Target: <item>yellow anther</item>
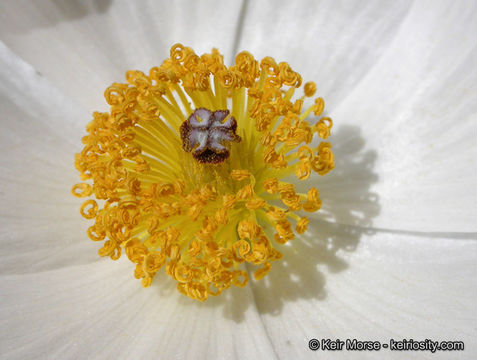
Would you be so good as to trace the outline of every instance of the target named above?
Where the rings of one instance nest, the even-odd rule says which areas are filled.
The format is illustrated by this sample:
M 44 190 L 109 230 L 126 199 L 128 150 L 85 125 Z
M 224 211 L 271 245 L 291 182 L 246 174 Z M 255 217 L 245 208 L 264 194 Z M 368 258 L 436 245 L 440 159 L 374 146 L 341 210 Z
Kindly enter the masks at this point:
M 134 178 L 133 178 L 128 181 L 128 188 L 131 193 L 131 194 L 136 196 L 140 194 L 141 192 L 141 183 L 138 179 Z
M 195 240 L 193 241 L 192 241 L 190 246 L 188 252 L 191 257 L 195 257 L 201 253 L 202 251 L 202 242 Z
M 237 229 L 238 234 L 241 240 L 242 239 L 253 239 L 260 233 L 260 229 L 258 225 L 254 222 L 249 220 L 243 220 L 239 222 Z
M 159 185 L 153 184 L 153 187 L 155 191 L 156 196 L 159 197 L 166 197 L 174 194 L 175 192 L 175 188 L 173 184 L 167 183 Z
M 181 43 L 177 43 L 173 45 L 170 50 L 170 55 L 171 59 L 178 62 L 183 61 L 184 57 L 184 47 Z
M 304 92 L 306 97 L 312 97 L 316 92 L 316 84 L 313 82 L 306 82 L 304 86 Z
M 174 269 L 174 278 L 178 281 L 182 283 L 187 283 L 192 280 L 192 278 L 193 274 L 191 270 L 187 265 L 181 265 L 183 264 L 176 266 Z
M 304 180 L 308 179 L 311 173 L 311 165 L 309 160 L 307 159 L 303 159 L 297 167 L 295 172 L 298 179 L 300 180 Z
M 326 139 L 330 135 L 330 131 L 332 127 L 332 120 L 328 117 L 322 117 L 313 127 L 314 132 L 318 133 L 318 134 L 322 139 Z
M 121 249 L 118 244 L 111 240 L 107 240 L 103 245 L 103 247 L 98 250 L 98 255 L 102 257 L 109 256 L 112 260 L 116 260 L 120 257 L 121 253 Z
M 298 222 L 296 226 L 296 232 L 299 234 L 303 234 L 307 229 L 307 227 L 309 223 L 309 219 L 305 217 L 302 217 Z
M 89 227 L 87 231 L 87 234 L 90 239 L 94 241 L 101 241 L 105 239 L 106 234 L 104 230 L 95 225 L 90 227 Z
M 265 262 L 262 268 L 259 269 L 255 271 L 254 276 L 254 277 L 256 280 L 260 280 L 261 279 L 267 275 L 271 268 L 271 263 L 267 262 Z
M 165 258 L 164 254 L 158 251 L 154 251 L 147 254 L 142 264 L 142 268 L 144 273 L 151 278 L 153 278 L 156 273 L 165 263 Z
M 211 184 L 207 184 L 200 188 L 200 196 L 203 202 L 211 201 L 214 201 L 217 197 L 217 192 L 214 186 L 210 185 Z
M 252 197 L 254 193 L 253 187 L 251 184 L 247 184 L 249 185 L 246 185 L 237 192 L 236 197 L 243 200 L 248 199 Z
M 316 99 L 315 98 L 315 102 L 314 115 L 316 116 L 320 116 L 323 112 L 325 105 L 324 100 L 320 97 Z
M 238 85 L 239 80 L 236 73 L 225 69 L 220 71 L 217 75 L 217 77 L 221 84 L 225 89 L 230 89 Z
M 257 210 L 257 209 L 265 207 L 267 203 L 266 202 L 266 201 L 260 198 L 254 198 L 256 199 L 252 199 L 246 202 L 246 207 L 250 210 Z
M 237 201 L 237 197 L 235 195 L 231 194 L 227 194 L 223 196 L 223 205 L 224 209 L 232 209 Z
M 240 181 L 249 178 L 251 175 L 250 171 L 241 169 L 239 170 L 232 170 L 231 174 L 230 175 L 233 180 Z
M 220 209 L 216 211 L 215 216 L 215 220 L 220 224 L 226 224 L 228 223 L 228 219 L 227 212 L 225 209 Z
M 202 206 L 197 204 L 192 206 L 191 206 L 187 212 L 187 214 L 190 218 L 192 221 L 196 221 L 199 217 L 201 213 L 202 209 Z
M 331 150 L 331 144 L 326 142 L 321 142 L 318 148 L 318 156 L 312 160 L 311 165 L 314 171 L 321 175 L 324 175 L 334 168 L 334 158 L 333 154 Z
M 278 66 L 273 58 L 269 57 L 264 57 L 260 63 L 260 68 L 266 73 L 270 75 L 274 75 L 274 76 L 278 75 Z
M 142 244 L 140 240 L 136 238 L 134 238 L 126 242 L 125 249 L 126 254 L 131 261 L 135 263 L 139 263 L 143 261 L 143 258 L 147 255 L 148 251 L 148 250 L 146 246 Z
M 286 213 L 285 211 L 275 207 L 271 206 L 266 213 L 266 214 L 271 220 L 276 221 L 281 221 L 285 219 L 286 219 Z
M 81 215 L 87 219 L 92 219 L 96 217 L 98 209 L 98 206 L 95 200 L 89 200 L 85 201 L 82 205 L 80 211 Z M 89 209 L 86 208 L 89 207 Z
M 264 134 L 260 140 L 261 144 L 267 147 L 274 147 L 277 143 L 277 139 L 270 133 L 268 132 Z
M 92 186 L 86 183 L 78 183 L 80 184 L 75 184 L 72 189 L 72 194 L 77 197 L 86 197 L 91 195 L 92 193 Z
M 264 181 L 264 187 L 267 192 L 271 194 L 274 194 L 278 192 L 279 190 L 278 184 L 278 180 L 275 178 L 269 178 Z
M 248 242 L 244 240 L 240 240 L 236 242 L 235 242 L 233 246 L 232 247 L 234 257 L 237 262 L 243 262 L 245 257 L 250 251 L 250 246 Z
M 294 234 L 292 230 L 291 223 L 287 220 L 282 220 L 277 223 L 275 228 L 277 232 L 275 239 L 276 240 L 280 243 L 285 243 L 289 240 L 293 239 L 294 238 Z
M 308 191 L 307 195 L 307 199 L 306 201 L 303 205 L 303 209 L 308 212 L 314 212 L 318 210 L 321 206 L 321 201 L 319 198 L 319 194 L 317 189 L 316 188 L 312 188 Z
M 309 146 L 301 146 L 298 150 L 298 155 L 299 159 L 303 161 L 306 160 L 311 160 L 313 157 L 313 153 Z

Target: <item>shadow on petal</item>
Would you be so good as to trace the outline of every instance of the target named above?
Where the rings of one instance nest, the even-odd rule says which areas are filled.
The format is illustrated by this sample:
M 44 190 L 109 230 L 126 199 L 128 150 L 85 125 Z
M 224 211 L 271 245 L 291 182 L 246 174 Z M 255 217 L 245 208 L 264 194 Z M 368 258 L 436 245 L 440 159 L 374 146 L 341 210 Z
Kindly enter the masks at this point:
M 283 253 L 283 259 L 274 264 L 269 274 L 262 281 L 253 281 L 252 285 L 258 310 L 262 313 L 278 315 L 286 302 L 310 299 L 324 299 L 326 295 L 325 269 L 330 273 L 336 273 L 348 269 L 348 264 L 340 255 L 343 251 L 350 252 L 356 249 L 363 234 L 369 234 L 374 219 L 380 212 L 378 196 L 370 191 L 371 185 L 378 181 L 378 175 L 373 171 L 377 156 L 376 151 L 365 149 L 365 142 L 357 126 L 342 126 L 331 139 L 335 160 L 335 169 L 324 177 L 316 175 L 306 184 L 297 184 L 297 191 L 305 191 L 312 184 L 319 189 L 323 205 L 321 210 L 309 216 L 310 222 L 307 232 L 293 240 L 279 250 Z
M 182 307 L 195 310 L 198 312 L 202 311 L 201 309 L 207 308 L 213 312 L 216 309 L 222 309 L 224 317 L 233 321 L 239 323 L 245 320 L 245 314 L 247 310 L 254 301 L 252 291 L 248 286 L 241 288 L 233 286 L 222 293 L 218 296 L 209 296 L 206 302 L 201 302 L 192 299 L 179 293 L 177 289 L 177 282 L 172 279 L 163 271 L 159 271 L 149 289 L 145 289 L 141 288 L 142 291 L 149 291 L 153 290 L 155 294 L 159 295 L 156 300 L 159 302 L 163 299 L 177 298 L 177 303 Z
M 314 214 L 303 214 L 311 218 L 307 232 L 277 249 L 283 253 L 283 259 L 274 263 L 268 275 L 260 281 L 250 280 L 250 288 L 244 289 L 233 287 L 225 291 L 218 297 L 211 297 L 203 304 L 183 296 L 178 300 L 181 305 L 196 307 L 198 312 L 201 308 L 222 308 L 223 316 L 236 322 L 243 322 L 246 311 L 254 302 L 260 314 L 279 315 L 285 303 L 292 301 L 311 299 L 324 299 L 326 295 L 324 269 L 331 273 L 337 273 L 348 268 L 346 261 L 339 256 L 342 251 L 355 251 L 363 233 L 369 234 L 373 218 L 379 214 L 378 196 L 370 191 L 371 185 L 379 180 L 373 170 L 377 155 L 374 150 L 364 150 L 365 143 L 357 126 L 342 126 L 332 138 L 336 167 L 332 172 L 323 177 L 317 175 L 305 184 L 296 184 L 297 191 L 306 192 L 311 184 L 319 189 L 323 205 L 322 209 Z M 161 295 L 167 296 L 176 289 L 168 286 L 159 286 Z M 170 278 L 162 276 L 153 283 L 171 283 Z M 252 280 L 254 269 L 249 265 L 247 269 Z
M 6 9 L 16 12 L 23 12 L 28 14 L 32 13 L 35 16 L 28 16 L 29 21 L 27 25 L 21 21 L 14 21 L 18 18 L 14 17 L 6 18 L 8 24 L 7 28 L 10 33 L 27 33 L 37 28 L 48 27 L 54 26 L 62 22 L 73 21 L 95 14 L 101 14 L 106 13 L 112 4 L 114 0 L 97 0 L 89 2 L 76 1 L 67 2 L 60 0 L 52 0 L 50 1 L 43 1 L 33 2 L 29 4 L 20 2 L 10 9 Z
M 250 306 L 254 301 L 252 292 L 249 287 L 241 288 L 233 286 L 225 291 L 218 296 L 210 296 L 207 301 L 202 303 L 181 295 L 179 302 L 182 306 L 192 307 L 196 309 L 198 312 L 205 308 L 214 309 L 221 309 L 223 317 L 231 320 L 237 323 L 240 323 L 244 321 L 246 317 L 245 313 Z M 170 278 L 166 281 L 171 282 Z

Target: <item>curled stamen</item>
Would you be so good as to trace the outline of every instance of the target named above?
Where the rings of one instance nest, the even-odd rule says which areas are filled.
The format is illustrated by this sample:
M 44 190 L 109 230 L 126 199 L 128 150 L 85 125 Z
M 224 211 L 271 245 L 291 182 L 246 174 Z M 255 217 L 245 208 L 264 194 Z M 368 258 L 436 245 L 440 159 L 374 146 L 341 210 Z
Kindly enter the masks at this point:
M 90 199 L 83 203 L 83 204 L 80 209 L 80 211 L 81 215 L 87 219 L 91 219 L 95 218 L 97 214 L 98 206 L 95 200 Z M 89 207 L 89 209 L 86 208 Z
M 75 184 L 72 189 L 72 194 L 77 197 L 86 197 L 91 195 L 92 193 L 92 188 L 89 184 L 85 183 L 78 183 L 80 184 Z

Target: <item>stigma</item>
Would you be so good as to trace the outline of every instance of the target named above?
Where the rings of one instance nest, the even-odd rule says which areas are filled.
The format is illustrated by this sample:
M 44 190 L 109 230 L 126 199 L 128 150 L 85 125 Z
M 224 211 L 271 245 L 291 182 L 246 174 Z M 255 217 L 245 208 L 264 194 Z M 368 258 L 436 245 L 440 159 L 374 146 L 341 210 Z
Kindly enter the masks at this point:
M 180 126 L 180 133 L 182 141 L 182 148 L 187 152 L 192 152 L 192 156 L 200 163 L 215 164 L 219 164 L 225 161 L 230 155 L 228 147 L 230 142 L 241 142 L 241 137 L 236 134 L 237 123 L 233 116 L 229 117 L 229 110 L 218 110 L 213 112 L 205 108 L 199 108 L 194 111 L 184 123 Z

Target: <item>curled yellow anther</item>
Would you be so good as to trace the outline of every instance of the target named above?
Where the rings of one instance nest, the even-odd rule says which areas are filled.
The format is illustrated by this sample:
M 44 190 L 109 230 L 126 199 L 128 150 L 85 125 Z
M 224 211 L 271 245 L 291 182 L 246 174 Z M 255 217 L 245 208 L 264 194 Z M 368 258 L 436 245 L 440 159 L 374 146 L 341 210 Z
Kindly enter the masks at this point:
M 315 100 L 315 106 L 314 115 L 316 116 L 320 116 L 323 112 L 325 105 L 324 100 L 320 97 L 316 99 Z
M 255 271 L 254 276 L 254 277 L 256 280 L 260 280 L 261 279 L 267 275 L 271 268 L 271 263 L 269 262 L 265 262 L 262 268 L 259 269 Z
M 309 223 L 309 219 L 305 217 L 302 217 L 298 222 L 296 226 L 296 230 L 298 234 L 303 234 L 307 229 L 307 227 Z
M 314 212 L 318 210 L 321 206 L 321 201 L 319 198 L 319 194 L 317 189 L 315 188 L 311 188 L 308 192 L 306 201 L 303 205 L 303 209 L 308 212 Z
M 230 174 L 231 178 L 234 180 L 238 181 L 246 179 L 250 177 L 251 175 L 250 171 L 242 169 L 238 170 L 238 169 L 236 170 L 232 170 L 232 172 Z
M 77 197 L 86 197 L 91 195 L 92 193 L 92 186 L 86 183 L 78 183 L 80 184 L 75 184 L 72 189 L 72 194 Z
M 98 209 L 98 206 L 95 200 L 90 199 L 90 200 L 85 201 L 82 205 L 80 209 L 80 212 L 83 217 L 87 219 L 92 219 L 96 217 Z M 89 209 L 86 208 L 89 207 Z
M 313 82 L 306 82 L 304 86 L 304 90 L 305 96 L 310 97 L 311 97 L 315 94 L 316 90 L 316 84 Z

